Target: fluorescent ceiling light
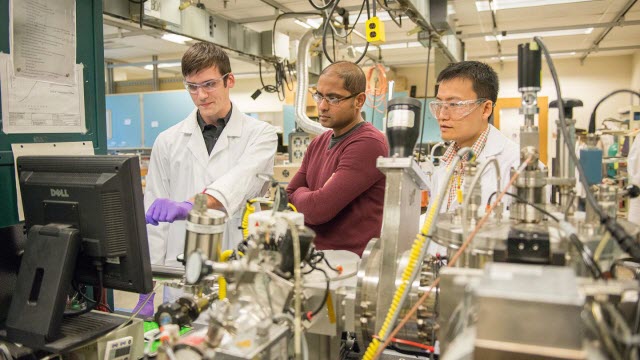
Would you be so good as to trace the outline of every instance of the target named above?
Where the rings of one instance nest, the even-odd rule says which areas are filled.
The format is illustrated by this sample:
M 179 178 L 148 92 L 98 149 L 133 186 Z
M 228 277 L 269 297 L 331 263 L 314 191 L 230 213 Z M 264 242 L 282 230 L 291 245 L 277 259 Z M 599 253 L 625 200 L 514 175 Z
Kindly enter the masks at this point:
M 593 32 L 594 28 L 583 28 L 581 29 L 558 30 L 552 31 L 535 32 L 523 33 L 509 34 L 508 32 L 506 36 L 499 35 L 495 36 L 485 36 L 485 41 L 501 41 L 505 40 L 526 39 L 531 39 L 535 36 L 546 37 L 562 36 L 579 35 L 587 35 Z
M 389 14 L 385 11 L 378 11 L 380 12 L 376 12 L 376 16 L 378 17 L 380 21 L 391 21 L 391 18 Z M 366 12 L 363 12 L 358 21 L 358 24 L 365 23 L 368 19 L 367 20 Z M 353 25 L 355 21 L 358 16 L 358 13 L 355 13 L 349 16 L 349 23 Z
M 181 65 L 181 63 L 177 62 L 173 62 L 171 63 L 160 63 L 158 64 L 158 68 L 164 68 L 177 67 Z M 149 70 L 153 70 L 153 65 L 149 64 L 144 66 L 144 69 Z
M 308 19 L 306 20 L 306 24 L 307 24 L 315 29 L 317 29 L 321 27 L 323 23 L 323 19 L 321 18 L 315 18 L 313 19 Z
M 162 35 L 162 39 L 168 41 L 184 45 L 186 41 L 192 41 L 193 39 L 189 37 L 171 33 L 166 33 Z
M 405 42 L 401 43 L 399 43 L 383 44 L 378 46 L 383 50 L 398 49 L 402 49 L 418 47 L 423 47 L 421 46 L 423 45 L 418 42 L 410 42 L 406 43 Z M 357 46 L 359 47 L 355 47 L 355 50 L 361 53 L 363 53 L 365 48 L 365 46 Z M 374 46 L 370 44 L 370 48 L 374 48 Z
M 492 10 L 494 11 L 508 9 L 519 8 L 534 7 L 543 6 L 572 3 L 590 1 L 588 0 L 494 0 L 491 2 L 484 0 L 482 1 L 475 1 L 476 8 L 479 12 Z
M 295 19 L 294 22 L 298 25 L 304 28 L 308 29 L 312 29 L 312 26 L 308 24 L 307 23 L 297 19 Z

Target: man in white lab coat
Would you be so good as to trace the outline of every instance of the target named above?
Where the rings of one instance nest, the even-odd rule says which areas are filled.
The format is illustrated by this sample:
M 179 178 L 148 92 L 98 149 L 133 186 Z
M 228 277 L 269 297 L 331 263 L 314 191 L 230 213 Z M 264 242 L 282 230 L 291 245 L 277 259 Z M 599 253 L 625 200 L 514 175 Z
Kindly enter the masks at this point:
M 182 57 L 182 70 L 185 85 L 196 107 L 188 117 L 160 134 L 154 144 L 146 180 L 145 203 L 151 263 L 172 266 L 182 266 L 175 258 L 183 252 L 185 235 L 185 220 L 193 204 L 195 194 L 204 193 L 208 195 L 208 208 L 225 211 L 228 216 L 224 237 L 223 249 L 235 248 L 242 239 L 240 227 L 242 210 L 246 200 L 262 195 L 266 189 L 265 180 L 257 178 L 258 174 L 272 174 L 277 143 L 276 129 L 268 124 L 243 114 L 230 100 L 229 91 L 236 84 L 227 54 L 219 47 L 210 43 L 201 42 L 190 47 Z
M 520 158 L 519 146 L 502 134 L 499 130 L 489 123 L 498 95 L 499 83 L 497 74 L 489 65 L 475 61 L 465 61 L 451 64 L 440 73 L 437 78 L 438 88 L 436 100 L 429 104 L 431 113 L 438 120 L 442 139 L 451 142 L 440 162 L 433 172 L 430 185 L 431 199 L 435 198 L 441 182 L 445 180 L 447 165 L 453 161 L 458 150 L 465 147 L 472 148 L 480 164 L 495 156 L 499 164 L 501 177 L 501 187 L 507 186 L 510 176 L 510 168 L 519 166 Z M 457 194 L 464 184 L 463 163 L 470 159 L 464 158 L 459 164 L 449 185 L 441 208 L 441 212 L 450 212 L 459 206 Z M 496 177 L 494 168 L 490 165 L 481 176 L 482 196 L 482 204 L 486 204 L 491 193 L 496 191 Z

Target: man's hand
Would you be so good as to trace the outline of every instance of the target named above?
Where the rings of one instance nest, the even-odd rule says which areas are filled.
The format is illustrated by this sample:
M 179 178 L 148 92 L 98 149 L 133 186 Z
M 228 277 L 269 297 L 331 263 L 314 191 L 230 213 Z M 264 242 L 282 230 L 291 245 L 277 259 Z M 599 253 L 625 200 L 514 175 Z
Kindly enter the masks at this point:
M 161 198 L 155 200 L 149 208 L 146 214 L 146 221 L 148 224 L 157 225 L 161 222 L 168 222 L 172 223 L 176 220 L 185 220 L 193 206 L 191 202 L 186 201 L 182 202 L 178 202 L 167 199 Z

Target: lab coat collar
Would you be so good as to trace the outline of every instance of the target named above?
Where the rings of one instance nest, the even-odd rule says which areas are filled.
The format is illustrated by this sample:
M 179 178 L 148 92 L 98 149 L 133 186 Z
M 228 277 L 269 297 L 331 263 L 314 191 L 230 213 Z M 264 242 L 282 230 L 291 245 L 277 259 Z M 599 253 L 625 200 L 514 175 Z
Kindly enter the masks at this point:
M 242 133 L 242 120 L 243 115 L 240 111 L 235 104 L 232 103 L 232 113 L 230 118 L 225 127 L 224 134 L 228 137 L 240 137 Z M 181 132 L 189 134 L 193 134 L 195 132 L 202 132 L 198 125 L 197 118 L 197 107 L 188 115 L 186 121 L 182 121 Z
M 489 158 L 489 157 L 496 156 L 501 153 L 504 149 L 505 145 L 505 137 L 501 134 L 499 130 L 493 126 L 494 125 L 489 124 L 489 131 L 484 149 L 478 157 L 477 161 L 483 161 Z
M 191 135 L 187 146 L 194 157 L 202 166 L 207 167 L 210 160 L 218 153 L 228 148 L 229 144 L 228 137 L 240 137 L 242 133 L 243 123 L 243 114 L 232 102 L 232 114 L 221 136 L 216 143 L 210 154 L 207 154 L 206 147 L 202 133 L 197 122 L 197 108 L 190 113 L 186 120 L 182 122 L 181 132 Z

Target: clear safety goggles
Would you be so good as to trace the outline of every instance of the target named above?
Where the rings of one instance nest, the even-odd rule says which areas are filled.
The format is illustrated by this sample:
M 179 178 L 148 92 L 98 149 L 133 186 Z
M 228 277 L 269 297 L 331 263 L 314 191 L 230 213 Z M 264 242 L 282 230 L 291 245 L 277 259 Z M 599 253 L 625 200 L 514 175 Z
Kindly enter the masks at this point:
M 443 111 L 446 111 L 451 119 L 456 120 L 461 119 L 467 116 L 476 109 L 478 108 L 478 106 L 489 99 L 480 98 L 475 100 L 451 101 L 433 101 L 429 103 L 429 108 L 432 115 L 437 119 L 441 117 Z
M 192 94 L 197 94 L 200 87 L 206 92 L 211 92 L 215 90 L 218 86 L 218 84 L 222 82 L 224 78 L 231 73 L 227 73 L 220 77 L 220 78 L 208 80 L 204 82 L 200 83 L 193 83 L 184 81 L 184 85 L 187 91 Z

